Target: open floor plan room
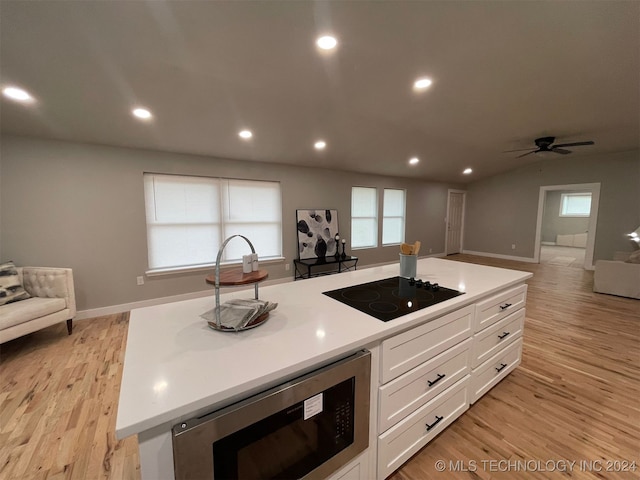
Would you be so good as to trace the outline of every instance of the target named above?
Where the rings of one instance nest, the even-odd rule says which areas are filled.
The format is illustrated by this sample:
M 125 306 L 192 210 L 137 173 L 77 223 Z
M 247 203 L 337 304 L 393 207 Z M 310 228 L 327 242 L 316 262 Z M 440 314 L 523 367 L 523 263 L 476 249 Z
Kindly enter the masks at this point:
M 452 260 L 532 272 L 534 276 L 527 281 L 528 291 L 522 364 L 390 477 L 396 480 L 420 480 L 428 478 L 555 478 L 616 479 L 637 478 L 638 472 L 632 470 L 640 461 L 640 347 L 638 340 L 640 313 L 637 300 L 592 292 L 593 271 L 456 254 Z M 77 321 L 72 335 L 67 337 L 63 323 L 2 344 L 0 363 L 0 476 L 5 479 L 69 478 L 74 479 L 140 479 L 138 446 L 135 436 L 118 442 L 115 438 L 115 426 L 128 323 L 128 313 Z

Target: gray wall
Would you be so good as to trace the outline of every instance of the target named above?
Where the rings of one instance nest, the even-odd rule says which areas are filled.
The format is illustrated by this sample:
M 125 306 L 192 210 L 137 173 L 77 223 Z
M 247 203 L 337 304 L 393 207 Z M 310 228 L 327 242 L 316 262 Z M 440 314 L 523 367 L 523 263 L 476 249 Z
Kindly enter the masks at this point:
M 299 208 L 329 208 L 338 210 L 340 235 L 347 239 L 347 252 L 359 256 L 359 266 L 398 261 L 399 247 L 384 247 L 352 251 L 349 245 L 351 186 L 361 186 L 402 188 L 407 190 L 407 242 L 421 240 L 423 254 L 444 252 L 447 189 L 461 187 L 413 180 L 253 162 L 226 160 L 207 157 L 45 140 L 7 135 L 1 138 L 0 189 L 0 243 L 2 260 L 13 260 L 20 265 L 65 266 L 73 268 L 78 310 L 110 306 L 210 289 L 204 282 L 205 272 L 146 278 L 145 285 L 136 286 L 136 276 L 143 275 L 147 267 L 146 231 L 142 175 L 144 171 L 280 181 L 282 188 L 285 262 L 261 266 L 268 270 L 270 279 L 292 277 L 292 271 L 285 271 L 285 265 L 297 257 L 295 210 Z
M 571 190 L 559 191 L 548 191 L 546 194 L 541 230 L 541 242 L 551 242 L 556 243 L 556 235 L 562 235 L 584 233 L 588 232 L 589 221 L 589 217 L 560 217 L 561 194 L 566 193 L 573 193 L 577 191 Z
M 539 192 L 541 186 L 593 183 L 601 183 L 598 217 L 595 241 L 594 259 L 611 259 L 615 251 L 631 251 L 632 247 L 626 235 L 640 225 L 640 151 L 632 151 L 613 154 L 576 157 L 563 157 L 543 160 L 503 174 L 470 184 L 467 188 L 467 204 L 464 246 L 465 250 L 530 258 L 534 258 L 534 250 Z M 516 250 L 511 249 L 511 244 L 516 244 Z

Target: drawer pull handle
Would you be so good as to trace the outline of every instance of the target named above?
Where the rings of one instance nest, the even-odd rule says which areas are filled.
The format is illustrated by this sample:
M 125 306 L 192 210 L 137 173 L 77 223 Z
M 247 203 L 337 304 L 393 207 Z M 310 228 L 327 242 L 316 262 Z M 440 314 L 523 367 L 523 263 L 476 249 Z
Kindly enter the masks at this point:
M 506 304 L 499 306 L 499 307 L 501 311 L 506 309 L 511 306 L 513 305 L 509 303 L 506 303 Z
M 502 335 L 498 335 L 498 338 L 501 340 L 507 337 L 510 333 L 511 332 L 503 332 L 503 334 Z
M 433 424 L 429 425 L 430 424 L 425 424 L 426 428 L 426 431 L 429 431 L 437 425 L 444 417 L 436 415 L 436 420 Z
M 507 367 L 507 364 L 501 363 L 501 366 L 500 367 L 496 367 L 496 371 L 499 372 L 503 370 L 503 369 Z
M 431 381 L 427 381 L 429 387 L 433 386 L 434 385 L 446 376 L 445 374 L 438 374 L 437 378 L 435 380 Z

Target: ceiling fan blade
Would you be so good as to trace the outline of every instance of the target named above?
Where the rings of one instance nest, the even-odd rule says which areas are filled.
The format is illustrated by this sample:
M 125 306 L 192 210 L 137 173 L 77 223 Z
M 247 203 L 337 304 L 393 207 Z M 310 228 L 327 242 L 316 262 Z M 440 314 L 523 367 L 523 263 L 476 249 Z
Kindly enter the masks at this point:
M 564 155 L 572 153 L 570 150 L 567 150 L 560 148 L 553 147 L 551 150 L 552 152 L 557 153 Z
M 509 153 L 523 151 L 532 150 L 530 146 L 529 148 L 518 149 L 514 150 L 504 151 L 501 153 Z
M 540 150 L 533 150 L 529 152 L 518 156 L 515 158 L 520 158 L 537 152 L 538 151 Z
M 577 146 L 594 145 L 594 141 L 585 141 L 583 142 L 576 142 L 572 143 L 558 144 L 553 146 L 554 149 L 560 147 L 568 147 Z

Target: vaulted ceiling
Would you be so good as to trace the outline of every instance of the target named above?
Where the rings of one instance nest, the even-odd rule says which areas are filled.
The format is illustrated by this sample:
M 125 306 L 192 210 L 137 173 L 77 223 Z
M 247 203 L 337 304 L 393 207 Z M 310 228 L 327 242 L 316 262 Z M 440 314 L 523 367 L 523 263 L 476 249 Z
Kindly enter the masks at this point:
M 29 2 L 1 0 L 0 7 L 0 86 L 17 86 L 28 91 L 35 101 L 24 104 L 2 97 L 0 127 L 5 133 L 241 159 L 292 164 L 463 183 L 539 161 L 537 153 L 516 159 L 521 152 L 502 153 L 506 150 L 532 148 L 536 137 L 555 136 L 558 144 L 592 139 L 596 145 L 571 148 L 571 158 L 640 148 L 640 2 L 540 1 L 521 2 L 465 1 L 324 1 L 101 2 L 85 1 Z M 314 42 L 323 34 L 335 35 L 339 43 L 334 50 L 321 51 Z M 154 117 L 144 122 L 130 114 L 137 105 L 149 109 Z M 428 76 L 432 86 L 419 92 L 412 88 L 415 79 Z M 328 146 L 320 152 L 312 145 L 322 138 Z M 253 137 L 244 141 L 237 132 L 250 129 Z M 407 163 L 412 156 L 421 160 L 415 166 Z M 552 154 L 559 163 L 570 156 Z M 469 176 L 461 173 L 467 166 L 474 170 Z

